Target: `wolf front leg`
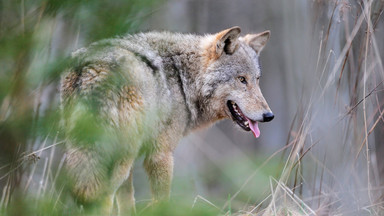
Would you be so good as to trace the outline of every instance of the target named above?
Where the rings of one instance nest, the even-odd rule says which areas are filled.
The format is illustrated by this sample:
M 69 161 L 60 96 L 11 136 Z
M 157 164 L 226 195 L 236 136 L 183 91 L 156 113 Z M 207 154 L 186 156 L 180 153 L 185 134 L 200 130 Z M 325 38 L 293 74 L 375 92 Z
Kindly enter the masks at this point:
M 147 156 L 144 162 L 144 166 L 148 175 L 150 183 L 152 194 L 153 202 L 161 201 L 165 201 L 169 200 L 173 171 L 173 151 L 165 151 L 153 153 Z
M 118 210 L 118 215 L 122 215 L 126 214 L 130 215 L 134 215 L 136 214 L 135 203 L 134 193 L 133 180 L 133 167 L 131 167 L 129 176 L 127 180 L 121 185 L 117 192 L 116 197 L 117 204 Z

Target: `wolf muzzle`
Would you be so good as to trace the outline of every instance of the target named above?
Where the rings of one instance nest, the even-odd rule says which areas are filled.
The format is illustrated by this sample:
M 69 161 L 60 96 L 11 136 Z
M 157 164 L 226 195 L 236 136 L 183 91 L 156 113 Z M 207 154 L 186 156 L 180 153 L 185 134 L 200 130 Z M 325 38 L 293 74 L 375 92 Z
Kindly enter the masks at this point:
M 263 114 L 263 118 L 262 122 L 268 122 L 274 119 L 274 114 L 272 112 L 268 112 Z

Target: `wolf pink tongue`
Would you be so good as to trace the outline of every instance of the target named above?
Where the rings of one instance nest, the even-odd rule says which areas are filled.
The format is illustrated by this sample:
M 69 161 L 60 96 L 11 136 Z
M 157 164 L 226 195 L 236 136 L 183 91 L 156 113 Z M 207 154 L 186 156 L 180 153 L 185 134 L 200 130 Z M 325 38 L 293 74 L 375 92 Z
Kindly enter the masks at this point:
M 258 126 L 258 122 L 256 121 L 254 121 L 254 122 L 248 119 L 247 118 L 250 128 L 252 131 L 255 137 L 258 138 L 260 135 L 260 131 Z

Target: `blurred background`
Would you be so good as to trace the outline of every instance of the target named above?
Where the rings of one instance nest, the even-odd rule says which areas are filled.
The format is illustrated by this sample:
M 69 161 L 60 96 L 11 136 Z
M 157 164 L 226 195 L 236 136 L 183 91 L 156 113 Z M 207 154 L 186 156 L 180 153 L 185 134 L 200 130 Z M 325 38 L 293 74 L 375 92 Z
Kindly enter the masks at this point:
M 170 31 L 197 34 L 215 33 L 233 26 L 240 26 L 243 34 L 271 30 L 271 38 L 261 55 L 262 72 L 261 89 L 275 115 L 273 122 L 260 124 L 261 138 L 255 139 L 252 134 L 241 131 L 229 120 L 223 121 L 208 129 L 196 132 L 183 139 L 175 152 L 175 167 L 171 203 L 178 203 L 154 213 L 144 207 L 150 202 L 149 186 L 142 164 L 142 157 L 135 162 L 134 181 L 139 215 L 265 215 L 384 215 L 384 116 L 383 68 L 384 36 L 384 0 L 236 0 L 167 0 L 155 1 L 145 0 L 81 1 L 35 0 L 1 0 L 0 6 L 0 211 L 7 215 L 39 215 L 66 214 L 73 204 L 65 198 L 60 178 L 63 162 L 63 139 L 59 129 L 59 99 L 58 88 L 62 71 L 67 67 L 70 53 L 97 40 L 143 31 Z M 17 208 L 22 204 L 26 208 Z

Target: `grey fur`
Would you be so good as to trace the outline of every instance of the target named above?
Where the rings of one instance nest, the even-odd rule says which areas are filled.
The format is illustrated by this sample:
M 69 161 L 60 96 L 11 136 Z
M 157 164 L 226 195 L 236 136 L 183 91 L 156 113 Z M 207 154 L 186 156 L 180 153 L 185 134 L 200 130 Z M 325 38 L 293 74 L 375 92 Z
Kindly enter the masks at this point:
M 169 195 L 173 163 L 172 153 L 181 138 L 196 129 L 208 126 L 219 120 L 232 117 L 226 103 L 230 100 L 235 101 L 246 116 L 255 121 L 260 121 L 263 113 L 270 110 L 260 91 L 258 80 L 261 72 L 258 61 L 259 54 L 269 36 L 269 32 L 263 34 L 259 39 L 252 34 L 239 39 L 240 28 L 235 27 L 212 35 L 198 36 L 164 32 L 156 32 L 142 33 L 96 42 L 73 53 L 74 65 L 69 69 L 62 81 L 61 94 L 63 107 L 64 127 L 66 132 L 68 149 L 67 168 L 70 177 L 73 181 L 72 188 L 75 197 L 83 203 L 97 203 L 105 213 L 109 215 L 116 191 L 129 175 L 134 159 L 140 154 L 146 154 L 145 167 L 149 175 L 154 200 L 168 199 Z M 85 134 L 79 134 L 82 120 L 94 124 L 95 128 Z M 245 85 L 239 82 L 238 76 L 246 76 L 249 84 Z M 134 201 L 132 187 L 130 182 L 129 199 Z M 259 46 L 261 40 L 263 46 Z M 257 43 L 256 47 L 251 44 Z

